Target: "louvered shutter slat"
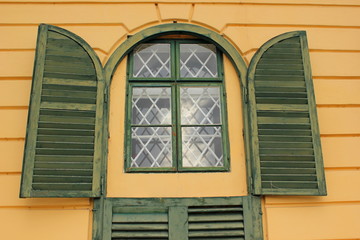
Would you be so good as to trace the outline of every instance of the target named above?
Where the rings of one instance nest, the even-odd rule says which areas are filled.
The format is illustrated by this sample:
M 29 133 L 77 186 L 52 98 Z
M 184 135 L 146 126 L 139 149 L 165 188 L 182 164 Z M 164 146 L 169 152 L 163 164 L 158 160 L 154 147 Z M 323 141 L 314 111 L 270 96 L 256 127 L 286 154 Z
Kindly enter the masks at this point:
M 94 225 L 95 234 L 101 239 L 107 240 L 128 239 L 161 239 L 180 240 L 191 239 L 195 240 L 204 239 L 221 240 L 262 239 L 261 214 L 260 197 L 244 196 L 242 197 L 206 198 L 151 198 L 153 199 L 110 198 L 104 199 L 104 212 L 94 211 L 94 217 L 96 222 L 101 219 L 101 223 Z M 98 200 L 95 200 L 95 208 L 100 207 Z M 103 224 L 103 228 L 99 227 Z
M 244 227 L 244 223 L 243 210 L 242 206 L 213 206 L 195 207 L 189 206 L 188 211 L 189 239 L 204 239 L 209 238 L 218 240 L 221 239 L 243 239 L 245 236 Z
M 103 72 L 100 62 L 91 48 L 79 37 L 58 27 L 46 25 L 40 25 L 39 32 L 36 59 L 33 81 L 32 96 L 29 113 L 29 122 L 25 150 L 21 197 L 92 197 L 100 195 L 100 178 L 101 138 L 102 112 L 101 108 L 103 99 Z
M 112 214 L 111 239 L 153 239 L 168 239 L 168 216 L 167 209 L 163 208 L 164 209 L 141 208 L 128 208 L 114 208 Z
M 278 36 L 262 46 L 254 57 L 249 67 L 248 80 L 249 86 L 249 100 L 251 108 L 253 161 L 255 172 L 253 173 L 255 194 L 315 195 L 322 195 L 326 194 L 324 179 L 323 167 L 316 113 L 316 107 L 313 92 L 305 32 L 294 32 Z

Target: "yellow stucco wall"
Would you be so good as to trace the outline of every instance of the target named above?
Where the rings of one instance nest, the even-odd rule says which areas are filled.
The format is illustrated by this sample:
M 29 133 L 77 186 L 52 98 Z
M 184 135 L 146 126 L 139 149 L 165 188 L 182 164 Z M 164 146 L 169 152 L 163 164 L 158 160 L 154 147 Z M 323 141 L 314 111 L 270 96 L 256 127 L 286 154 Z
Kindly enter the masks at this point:
M 269 240 L 291 240 L 302 239 L 333 240 L 360 239 L 360 136 L 360 4 L 358 0 L 269 0 L 223 0 L 195 0 L 121 1 L 111 0 L 105 1 L 72 0 L 0 1 L 0 189 L 2 194 L 0 200 L 0 239 L 35 239 L 39 240 L 76 239 L 91 239 L 92 204 L 89 199 L 18 199 L 23 149 L 37 29 L 39 23 L 53 24 L 67 29 L 81 36 L 93 47 L 104 64 L 126 36 L 148 27 L 175 20 L 204 26 L 218 32 L 235 45 L 247 63 L 262 43 L 279 34 L 295 30 L 307 30 L 308 37 L 326 173 L 328 197 L 266 197 L 263 201 L 263 221 L 265 238 Z M 199 179 L 199 185 L 189 187 L 185 176 L 174 174 L 168 176 L 177 187 L 169 189 L 163 182 L 165 176 L 138 176 L 145 181 L 154 181 L 163 186 L 162 196 L 179 196 L 184 193 L 188 196 L 245 195 L 244 185 L 233 185 L 218 192 L 208 187 L 200 194 L 199 187 L 213 185 L 199 174 L 190 176 Z M 125 176 L 122 172 L 122 158 L 114 150 L 109 162 L 109 194 L 125 196 L 153 196 L 155 192 L 154 184 L 147 183 L 146 187 L 132 189 L 127 184 L 134 176 Z M 124 90 L 124 70 L 118 69 L 111 92 L 118 88 L 120 97 Z M 229 181 L 245 179 L 241 169 L 230 174 L 214 174 L 218 180 L 225 177 Z M 117 141 L 122 142 L 121 126 L 112 123 L 111 127 L 120 131 L 111 135 L 110 145 Z M 124 102 L 112 103 L 112 114 L 117 114 L 113 110 Z M 232 162 L 232 168 L 243 166 L 243 162 Z M 122 182 L 112 181 L 111 176 L 123 178 Z M 233 81 L 231 74 L 227 76 L 226 83 Z M 112 116 L 113 121 L 124 116 Z M 242 154 L 240 150 L 234 155 L 238 157 Z M 228 72 L 234 71 L 227 64 Z M 229 136 L 236 139 L 240 136 Z
M 152 174 L 146 173 L 124 173 L 124 160 L 123 156 L 124 148 L 124 126 L 125 92 L 126 78 L 125 74 L 126 68 L 126 60 L 123 60 L 113 78 L 110 91 L 110 104 L 109 129 L 110 133 L 108 159 L 108 182 L 107 193 L 109 197 L 209 197 L 232 196 L 242 196 L 247 195 L 246 172 L 244 145 L 242 134 L 243 125 L 241 121 L 242 114 L 240 82 L 233 67 L 228 59 L 224 59 L 225 71 L 225 77 L 227 97 L 227 108 L 232 110 L 228 112 L 228 127 L 230 147 L 230 172 L 212 173 L 156 173 Z

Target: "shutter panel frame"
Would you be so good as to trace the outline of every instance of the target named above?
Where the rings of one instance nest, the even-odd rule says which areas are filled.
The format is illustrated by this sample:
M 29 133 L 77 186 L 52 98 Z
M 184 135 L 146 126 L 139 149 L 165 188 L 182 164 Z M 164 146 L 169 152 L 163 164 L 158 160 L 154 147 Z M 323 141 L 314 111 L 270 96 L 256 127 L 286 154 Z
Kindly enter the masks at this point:
M 40 24 L 38 30 L 38 35 L 35 58 L 26 133 L 24 154 L 22 175 L 20 193 L 20 197 L 96 197 L 100 196 L 101 188 L 100 183 L 103 154 L 103 116 L 104 88 L 104 74 L 102 65 L 98 57 L 92 48 L 80 37 L 64 29 L 58 27 L 45 24 Z M 92 167 L 91 178 L 85 181 L 79 177 L 74 177 L 73 183 L 58 183 L 57 180 L 49 181 L 50 178 L 58 179 L 57 176 L 43 177 L 43 180 L 39 180 L 38 189 L 34 189 L 34 177 L 36 151 L 37 145 L 45 144 L 40 142 L 37 138 L 40 118 L 40 109 L 48 108 L 44 111 L 50 111 L 57 112 L 56 108 L 61 109 L 57 117 L 50 116 L 45 124 L 51 126 L 58 123 L 53 119 L 64 117 L 60 114 L 62 110 L 70 109 L 77 111 L 82 109 L 87 110 L 91 109 L 95 110 L 94 125 L 78 125 L 81 129 L 85 127 L 94 131 L 94 136 L 92 142 L 89 146 L 94 145 L 91 163 Z M 44 84 L 62 85 L 68 88 L 72 92 L 74 87 L 81 90 L 88 87 L 94 89 L 95 98 L 92 104 L 82 103 L 61 102 L 64 96 L 59 97 L 51 94 L 56 94 L 59 90 L 46 89 L 49 93 L 50 100 L 41 101 Z M 55 70 L 63 68 L 56 60 L 51 63 L 46 65 L 47 51 L 54 51 L 52 47 L 47 48 L 50 41 L 50 35 L 60 38 L 58 47 L 60 48 L 60 56 L 54 57 L 62 58 L 61 51 L 68 50 L 68 54 L 73 55 L 76 59 L 76 54 L 81 53 L 85 58 L 85 62 L 80 58 L 77 59 L 77 63 L 86 68 L 72 67 L 73 62 L 63 61 L 59 61 L 66 66 L 58 74 Z M 46 162 L 47 166 L 47 172 L 50 168 L 57 172 L 59 166 L 66 166 L 66 164 L 60 162 L 66 158 L 56 157 L 50 163 Z M 55 150 L 50 146 L 59 145 L 65 146 L 64 144 L 56 142 L 58 134 L 50 136 L 45 136 L 47 142 L 48 148 Z M 78 129 L 70 130 L 77 125 L 70 120 L 68 123 L 61 123 L 65 128 L 68 127 L 70 132 Z M 83 77 L 73 80 L 72 78 L 77 77 L 76 71 L 82 71 Z M 94 79 L 86 80 L 89 75 L 85 72 L 93 72 Z M 75 91 L 73 95 L 65 96 L 65 98 L 72 99 L 76 99 Z M 69 140 L 68 144 L 69 148 L 77 146 Z M 69 50 L 68 43 L 75 46 L 75 50 Z M 65 162 L 71 165 L 71 154 Z M 74 138 L 80 140 L 80 135 Z M 52 139 L 53 143 L 49 143 L 49 139 Z M 82 98 L 78 99 L 75 101 L 82 101 Z M 80 168 L 78 174 L 82 175 Z M 78 115 L 87 114 L 83 112 Z M 52 163 L 55 167 L 50 167 Z M 69 176 L 63 176 L 63 179 Z M 64 131 L 60 129 L 58 132 Z M 74 150 L 68 152 L 74 152 Z
M 323 196 L 327 194 L 326 192 L 324 168 L 321 149 L 320 135 L 317 116 L 316 105 L 312 80 L 310 60 L 307 39 L 305 31 L 296 31 L 282 34 L 271 39 L 260 47 L 252 59 L 249 66 L 247 76 L 249 96 L 249 111 L 251 144 L 251 164 L 252 188 L 253 194 L 258 195 L 316 195 Z M 288 40 L 293 41 L 296 37 L 299 42 L 299 50 L 301 61 L 299 60 L 299 56 L 296 56 L 297 49 L 292 50 L 287 49 L 289 56 L 295 60 L 282 60 L 281 65 L 274 65 L 275 69 L 261 70 L 259 75 L 266 73 L 274 75 L 279 71 L 287 71 L 286 74 L 291 74 L 295 71 L 299 71 L 298 64 L 302 64 L 303 77 L 293 76 L 294 81 L 286 81 L 290 76 L 277 76 L 277 82 L 273 80 L 269 83 L 264 82 L 257 84 L 261 87 L 273 87 L 272 84 L 278 84 L 278 86 L 287 86 L 283 83 L 296 87 L 303 87 L 300 81 L 303 81 L 306 91 L 307 106 L 309 117 L 299 118 L 288 119 L 283 121 L 294 121 L 298 123 L 310 120 L 312 149 L 314 154 L 314 161 L 315 167 L 317 188 L 308 189 L 304 188 L 302 189 L 294 187 L 282 188 L 277 188 L 275 183 L 275 188 L 268 188 L 262 187 L 262 180 L 260 160 L 260 150 L 263 149 L 260 145 L 258 124 L 259 126 L 259 118 L 257 115 L 257 108 L 272 110 L 276 110 L 284 112 L 304 112 L 304 105 L 298 103 L 292 104 L 282 104 L 279 109 L 279 104 L 257 104 L 255 96 L 256 85 L 256 72 L 260 61 L 268 61 L 272 64 L 271 56 L 266 59 L 266 57 L 279 51 L 280 46 L 280 42 Z M 292 62 L 297 64 L 291 64 L 290 69 L 286 68 L 287 62 Z M 293 43 L 287 43 L 289 47 Z M 270 152 L 275 150 L 267 149 Z M 262 121 L 267 119 L 263 117 Z M 279 60 L 278 56 L 274 57 Z M 294 178 L 292 182 L 296 182 Z
M 116 198 L 96 199 L 94 202 L 93 239 L 102 240 L 107 240 L 116 239 L 119 229 L 121 234 L 122 225 L 114 225 L 114 216 L 120 213 L 128 213 L 135 212 L 140 214 L 149 213 L 167 212 L 168 216 L 168 238 L 163 238 L 172 240 L 187 239 L 208 238 L 209 233 L 214 239 L 221 239 L 228 238 L 261 240 L 263 239 L 261 201 L 260 197 L 254 196 L 243 196 L 241 197 L 172 198 Z M 136 236 L 143 239 L 154 239 L 150 235 L 146 235 L 149 227 L 145 228 L 135 224 L 131 228 L 131 232 L 135 234 L 127 239 L 138 239 Z M 243 231 L 242 236 L 237 235 L 236 231 Z M 153 234 L 160 230 L 160 228 L 154 228 Z M 137 235 L 144 230 L 142 237 Z M 125 225 L 131 225 L 130 222 Z M 242 220 L 238 220 L 239 216 Z

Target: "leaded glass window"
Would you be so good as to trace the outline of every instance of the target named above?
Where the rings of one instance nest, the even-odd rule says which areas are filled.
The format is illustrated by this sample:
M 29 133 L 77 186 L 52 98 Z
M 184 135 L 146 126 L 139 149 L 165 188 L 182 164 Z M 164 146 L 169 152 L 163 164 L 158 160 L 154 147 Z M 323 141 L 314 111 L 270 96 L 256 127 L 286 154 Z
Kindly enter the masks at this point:
M 126 145 L 126 171 L 224 171 L 229 169 L 228 162 L 227 142 L 224 93 L 221 64 L 221 56 L 215 45 L 201 42 L 194 42 L 175 40 L 160 41 L 142 44 L 135 48 L 129 59 L 130 70 L 128 74 L 128 91 Z

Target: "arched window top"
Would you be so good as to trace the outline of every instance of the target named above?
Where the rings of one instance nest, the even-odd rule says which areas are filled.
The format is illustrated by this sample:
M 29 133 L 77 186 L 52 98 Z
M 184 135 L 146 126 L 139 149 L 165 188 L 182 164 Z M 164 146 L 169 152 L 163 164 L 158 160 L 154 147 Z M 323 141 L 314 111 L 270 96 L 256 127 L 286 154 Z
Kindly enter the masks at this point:
M 213 44 L 225 54 L 232 62 L 234 64 L 242 83 L 242 87 L 246 87 L 246 74 L 247 68 L 245 63 L 241 56 L 234 46 L 230 43 L 221 35 L 213 31 L 203 27 L 191 24 L 177 23 L 173 23 L 171 24 L 163 24 L 148 28 L 130 37 L 115 50 L 105 67 L 105 72 L 107 81 L 111 81 L 112 76 L 119 62 L 140 43 L 147 42 L 153 39 L 169 35 L 192 36 L 206 41 Z

